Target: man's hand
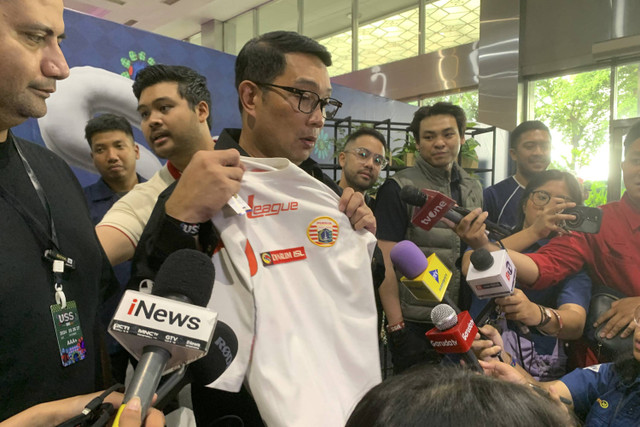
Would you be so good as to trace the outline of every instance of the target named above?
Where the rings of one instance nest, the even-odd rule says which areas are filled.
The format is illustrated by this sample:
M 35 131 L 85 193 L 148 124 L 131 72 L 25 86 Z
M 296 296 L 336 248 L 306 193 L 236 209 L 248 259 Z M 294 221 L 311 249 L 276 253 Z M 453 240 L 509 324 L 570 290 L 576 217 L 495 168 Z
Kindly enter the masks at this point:
M 165 423 L 165 418 L 162 412 L 154 408 L 150 408 L 143 425 L 142 422 L 140 398 L 134 396 L 126 405 L 119 418 L 118 427 L 164 427 Z
M 493 360 L 493 358 L 498 356 L 503 350 L 503 341 L 499 332 L 497 329 L 490 325 L 485 325 L 479 328 L 480 333 L 477 334 L 472 344 L 472 349 L 479 360 Z M 485 336 L 483 337 L 479 334 L 481 333 Z
M 485 374 L 499 379 L 518 384 L 528 384 L 528 379 L 517 370 L 513 367 L 505 363 L 494 360 L 488 362 L 480 359 L 479 362 L 485 373 Z
M 484 222 L 488 216 L 488 212 L 482 212 L 482 208 L 476 208 L 469 213 L 465 217 L 461 219 L 460 223 L 455 226 L 454 230 L 459 237 L 473 249 L 478 249 L 488 244 L 489 242 L 486 231 L 486 225 Z
M 540 309 L 537 304 L 532 303 L 527 297 L 522 290 L 515 288 L 513 294 L 509 296 L 500 298 L 496 298 L 496 304 L 500 306 L 501 310 L 506 314 L 506 318 L 509 320 L 519 321 L 529 326 L 534 326 L 539 324 L 541 320 L 541 314 Z
M 360 193 L 355 191 L 348 186 L 343 192 L 339 202 L 338 209 L 346 214 L 355 230 L 366 229 L 375 235 L 377 226 L 375 217 L 372 211 L 365 203 L 364 196 Z
M 208 220 L 217 213 L 240 188 L 240 184 L 244 171 L 244 167 L 241 163 L 239 152 L 234 149 L 214 151 L 199 151 L 195 153 L 179 180 L 173 193 L 166 202 L 165 209 L 166 214 L 181 221 L 189 223 L 200 223 Z
M 640 304 L 640 297 L 628 297 L 613 302 L 610 309 L 601 315 L 595 322 L 594 328 L 607 322 L 600 332 L 600 337 L 611 339 L 621 331 L 620 337 L 625 338 L 633 333 L 635 328 L 634 315 L 634 311 Z

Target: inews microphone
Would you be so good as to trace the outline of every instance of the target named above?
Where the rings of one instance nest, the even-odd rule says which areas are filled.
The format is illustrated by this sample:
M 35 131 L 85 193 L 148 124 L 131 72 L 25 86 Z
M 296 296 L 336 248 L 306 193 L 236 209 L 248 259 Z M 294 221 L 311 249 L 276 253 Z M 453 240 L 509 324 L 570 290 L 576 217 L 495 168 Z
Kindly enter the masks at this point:
M 448 299 L 445 295 L 446 290 L 452 277 L 452 273 L 439 259 L 434 252 L 427 258 L 421 250 L 412 241 L 404 240 L 396 244 L 390 251 L 390 257 L 394 266 L 398 268 L 403 277 L 401 277 L 401 282 L 416 299 L 425 301 L 438 302 L 442 302 L 443 298 Z
M 410 205 L 419 207 L 412 220 L 413 224 L 428 231 L 441 219 L 444 217 L 457 224 L 461 221 L 463 217 L 471 212 L 467 209 L 456 205 L 454 200 L 435 190 L 425 189 L 421 190 L 414 186 L 409 185 L 401 188 L 400 195 L 401 200 Z M 485 220 L 486 229 L 488 230 L 490 238 L 497 240 L 501 239 L 510 235 L 511 231 L 490 221 Z
M 476 324 L 481 326 L 485 324 L 490 315 L 496 310 L 495 298 L 512 295 L 514 289 L 517 270 L 507 251 L 503 249 L 498 251 L 490 252 L 484 248 L 480 248 L 472 253 L 470 258 L 471 264 L 467 273 L 466 279 L 471 289 L 478 299 L 486 299 L 491 298 L 491 300 L 483 309 L 476 318 Z
M 468 311 L 464 311 L 457 314 L 453 308 L 446 304 L 438 304 L 431 312 L 431 321 L 437 326 L 425 333 L 426 337 L 430 340 L 431 344 L 438 353 L 445 354 L 460 354 L 467 365 L 472 369 L 479 372 L 483 372 L 478 362 L 477 358 L 471 349 L 471 346 L 478 331 Z
M 139 360 L 132 379 L 125 391 L 125 395 L 114 424 L 116 426 L 119 415 L 128 401 L 137 395 L 141 401 L 142 413 L 146 414 L 162 375 L 173 371 L 204 356 L 209 348 L 216 324 L 218 314 L 204 308 L 211 296 L 215 275 L 214 268 L 210 258 L 203 253 L 192 249 L 182 249 L 169 255 L 158 271 L 151 295 L 131 290 L 126 291 L 109 326 L 109 332 L 131 354 Z

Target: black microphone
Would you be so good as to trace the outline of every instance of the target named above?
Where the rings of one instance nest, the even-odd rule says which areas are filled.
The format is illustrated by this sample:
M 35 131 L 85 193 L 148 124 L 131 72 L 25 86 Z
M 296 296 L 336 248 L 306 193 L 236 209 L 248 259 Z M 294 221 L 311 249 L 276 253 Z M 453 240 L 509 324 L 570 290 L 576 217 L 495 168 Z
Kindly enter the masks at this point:
M 119 414 L 130 399 L 137 395 L 141 401 L 142 414 L 146 414 L 163 373 L 176 369 L 205 355 L 212 337 L 217 315 L 209 310 L 199 308 L 207 305 L 211 297 L 215 275 L 214 267 L 210 257 L 203 253 L 192 249 L 181 249 L 169 255 L 158 271 L 151 295 L 133 291 L 126 292 L 110 326 L 110 332 L 132 354 L 140 358 L 129 386 L 125 389 L 125 394 Z M 118 416 L 113 425 L 117 425 Z
M 422 207 L 429 201 L 429 197 L 421 191 L 415 186 L 408 185 L 401 188 L 400 195 L 401 200 L 406 203 L 413 206 Z M 511 231 L 490 221 L 485 220 L 486 227 L 489 232 L 489 237 L 497 241 L 510 235 Z M 465 208 L 456 205 L 451 207 L 443 216 L 456 224 L 460 222 L 464 216 L 468 215 L 471 211 Z
M 188 374 L 191 382 L 202 385 L 209 385 L 220 377 L 233 361 L 238 351 L 238 340 L 236 335 L 232 328 L 222 321 L 218 321 L 215 328 L 213 338 L 207 354 L 202 358 L 189 365 Z

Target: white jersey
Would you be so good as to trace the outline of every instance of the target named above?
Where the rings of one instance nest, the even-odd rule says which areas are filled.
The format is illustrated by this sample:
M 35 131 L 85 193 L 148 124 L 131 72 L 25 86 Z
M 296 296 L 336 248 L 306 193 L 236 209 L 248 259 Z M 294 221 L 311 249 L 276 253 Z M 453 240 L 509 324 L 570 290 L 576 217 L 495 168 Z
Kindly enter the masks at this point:
M 239 194 L 253 209 L 246 215 L 236 215 L 225 209 L 212 219 L 226 248 L 214 255 L 217 277 L 209 307 L 219 312 L 220 318 L 234 329 L 239 339 L 238 354 L 226 372 L 210 386 L 236 392 L 245 379 L 267 426 L 343 426 L 354 406 L 369 389 L 381 381 L 377 333 L 377 319 L 370 263 L 375 243 L 375 237 L 367 231 L 354 231 L 346 215 L 338 210 L 339 197 L 328 187 L 285 159 L 256 159 L 243 157 L 242 161 L 247 167 Z

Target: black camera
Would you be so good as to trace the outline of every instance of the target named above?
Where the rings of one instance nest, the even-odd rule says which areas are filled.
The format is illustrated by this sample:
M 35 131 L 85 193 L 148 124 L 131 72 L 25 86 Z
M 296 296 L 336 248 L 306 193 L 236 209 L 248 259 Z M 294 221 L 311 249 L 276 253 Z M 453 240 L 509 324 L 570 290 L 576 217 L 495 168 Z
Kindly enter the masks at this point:
M 581 206 L 578 206 L 566 209 L 561 213 L 575 216 L 575 220 L 566 220 L 563 226 L 567 229 L 581 232 L 594 234 L 599 232 L 602 220 L 602 213 L 601 209 L 597 208 Z

